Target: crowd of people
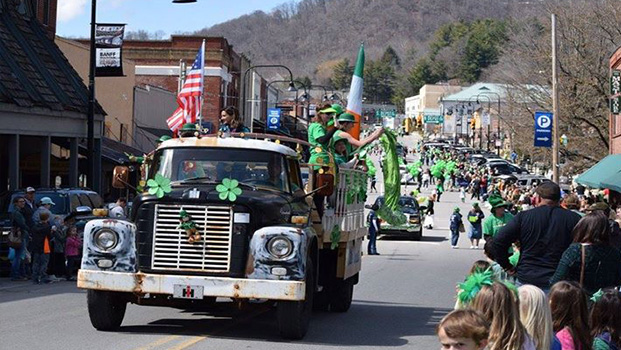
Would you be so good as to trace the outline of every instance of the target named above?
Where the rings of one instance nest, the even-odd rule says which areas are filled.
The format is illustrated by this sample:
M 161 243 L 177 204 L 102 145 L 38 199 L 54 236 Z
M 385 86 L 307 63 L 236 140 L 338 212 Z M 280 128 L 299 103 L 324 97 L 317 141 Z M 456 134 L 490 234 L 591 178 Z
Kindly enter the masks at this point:
M 19 242 L 13 242 L 8 256 L 11 262 L 11 277 L 12 281 L 31 280 L 36 284 L 55 282 L 65 279 L 71 281 L 75 280 L 75 274 L 80 264 L 81 249 L 82 243 L 75 225 L 75 218 L 69 217 L 64 218 L 52 213 L 52 209 L 55 204 L 50 197 L 43 197 L 35 204 L 35 188 L 28 187 L 24 196 L 13 197 L 12 230 L 19 232 Z

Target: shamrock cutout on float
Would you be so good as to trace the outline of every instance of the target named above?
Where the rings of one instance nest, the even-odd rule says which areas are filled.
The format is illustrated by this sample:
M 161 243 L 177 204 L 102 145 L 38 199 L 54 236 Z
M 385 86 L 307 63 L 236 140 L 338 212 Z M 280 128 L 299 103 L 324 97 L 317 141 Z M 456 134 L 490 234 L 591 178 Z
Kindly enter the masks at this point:
M 237 198 L 237 196 L 241 195 L 242 191 L 238 186 L 238 181 L 234 179 L 224 178 L 221 184 L 216 185 L 216 189 L 219 194 L 219 198 L 222 200 L 227 200 L 234 202 Z
M 171 185 L 171 181 L 167 178 L 157 173 L 154 178 L 147 181 L 148 190 L 149 194 L 154 195 L 158 198 L 162 198 L 166 194 L 172 191 Z

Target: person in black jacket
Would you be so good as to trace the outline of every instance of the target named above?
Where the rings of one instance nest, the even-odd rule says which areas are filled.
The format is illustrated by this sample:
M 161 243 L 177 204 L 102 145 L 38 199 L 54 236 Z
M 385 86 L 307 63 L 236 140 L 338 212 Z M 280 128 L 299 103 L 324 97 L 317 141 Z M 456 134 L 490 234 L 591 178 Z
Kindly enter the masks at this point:
M 50 281 L 46 272 L 48 266 L 50 254 L 50 244 L 52 237 L 52 231 L 58 229 L 54 226 L 52 226 L 48 223 L 49 215 L 46 211 L 40 214 L 40 222 L 33 227 L 32 234 L 31 250 L 33 259 L 32 275 L 33 283 L 38 284 L 42 282 L 48 283 Z
M 500 230 L 493 241 L 493 251 L 499 265 L 503 267 L 510 275 L 517 275 L 518 281 L 522 284 L 532 284 L 546 291 L 550 289 L 550 280 L 556 270 L 563 253 L 572 242 L 572 231 L 580 219 L 580 215 L 559 207 L 560 195 L 560 187 L 555 183 L 548 181 L 537 186 L 535 200 L 536 208 L 518 213 L 515 217 Z M 516 240 L 521 244 L 521 256 L 515 269 L 509 262 L 509 249 Z
M 14 209 L 11 216 L 12 227 L 19 230 L 21 234 L 22 243 L 21 246 L 17 248 L 13 248 L 15 251 L 14 258 L 11 265 L 11 279 L 15 281 L 20 280 L 24 280 L 26 276 L 25 267 L 25 262 L 23 258 L 29 240 L 30 230 L 21 211 L 24 208 L 26 201 L 23 197 L 17 195 L 13 200 Z

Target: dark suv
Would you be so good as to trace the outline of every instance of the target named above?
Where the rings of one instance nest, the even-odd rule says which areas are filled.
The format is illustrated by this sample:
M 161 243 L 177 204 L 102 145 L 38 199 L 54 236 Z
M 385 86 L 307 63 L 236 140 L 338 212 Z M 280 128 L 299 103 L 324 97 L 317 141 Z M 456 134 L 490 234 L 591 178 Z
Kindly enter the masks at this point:
M 63 189 L 36 189 L 35 196 L 35 207 L 42 197 L 49 197 L 55 204 L 51 209 L 52 213 L 64 217 L 75 212 L 78 207 L 82 207 L 99 208 L 103 207 L 103 201 L 99 194 L 89 189 L 79 188 L 67 188 Z M 18 190 L 5 193 L 0 198 L 0 275 L 5 275 L 10 269 L 10 263 L 8 260 L 8 235 L 11 225 L 11 214 L 14 209 L 13 202 L 13 198 L 25 195 L 25 190 Z

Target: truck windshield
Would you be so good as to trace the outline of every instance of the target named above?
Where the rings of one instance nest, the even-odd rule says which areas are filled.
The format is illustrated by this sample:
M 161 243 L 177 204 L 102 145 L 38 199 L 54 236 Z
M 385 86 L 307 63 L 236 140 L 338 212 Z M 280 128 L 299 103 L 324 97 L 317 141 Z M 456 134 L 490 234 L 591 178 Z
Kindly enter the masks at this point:
M 158 173 L 174 182 L 193 181 L 200 181 L 218 183 L 225 178 L 235 179 L 241 183 L 278 190 L 285 192 L 290 192 L 284 156 L 278 153 L 266 151 L 248 149 L 198 148 L 173 148 L 162 150 L 155 154 L 153 164 L 151 177 Z

